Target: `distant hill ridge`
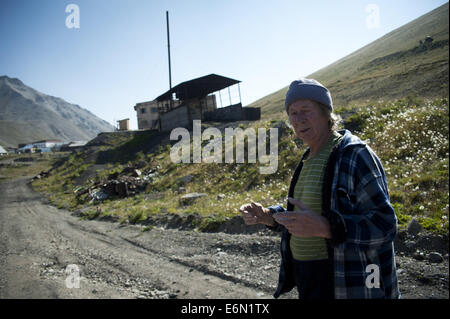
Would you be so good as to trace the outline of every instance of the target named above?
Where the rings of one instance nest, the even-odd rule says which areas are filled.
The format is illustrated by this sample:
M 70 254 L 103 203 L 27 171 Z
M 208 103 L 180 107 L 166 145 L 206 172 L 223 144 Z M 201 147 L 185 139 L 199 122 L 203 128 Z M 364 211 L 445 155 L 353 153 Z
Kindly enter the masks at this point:
M 87 110 L 80 107 L 79 105 L 71 104 L 60 98 L 47 95 L 27 86 L 19 79 L 6 76 L 0 76 L 0 144 L 4 146 L 15 147 L 21 143 L 26 143 L 38 140 L 51 139 L 59 139 L 64 141 L 89 140 L 95 137 L 98 133 L 113 131 L 114 127 L 107 122 L 99 118 Z
M 447 3 L 432 11 L 396 29 L 367 45 L 324 68 L 305 77 L 316 79 L 330 89 L 334 103 L 337 107 L 360 103 L 365 103 L 369 101 L 398 99 L 413 95 L 425 98 L 444 97 L 448 95 L 449 68 L 448 64 L 449 56 L 449 4 Z M 284 97 L 291 79 L 287 79 L 287 86 L 248 105 L 254 107 L 261 107 L 262 118 L 274 117 L 279 117 L 284 110 Z M 419 43 L 430 35 L 434 41 L 425 49 L 421 48 Z M 299 76 L 306 76 L 298 70 Z

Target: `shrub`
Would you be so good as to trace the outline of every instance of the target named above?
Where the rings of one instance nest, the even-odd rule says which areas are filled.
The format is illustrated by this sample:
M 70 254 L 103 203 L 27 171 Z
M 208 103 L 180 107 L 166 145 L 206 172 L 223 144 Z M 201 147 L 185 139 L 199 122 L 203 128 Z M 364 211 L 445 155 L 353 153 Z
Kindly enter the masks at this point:
M 130 224 L 136 224 L 141 222 L 145 220 L 147 216 L 146 215 L 144 211 L 142 209 L 136 208 L 132 207 L 134 208 L 131 208 L 129 213 L 128 216 L 128 220 Z

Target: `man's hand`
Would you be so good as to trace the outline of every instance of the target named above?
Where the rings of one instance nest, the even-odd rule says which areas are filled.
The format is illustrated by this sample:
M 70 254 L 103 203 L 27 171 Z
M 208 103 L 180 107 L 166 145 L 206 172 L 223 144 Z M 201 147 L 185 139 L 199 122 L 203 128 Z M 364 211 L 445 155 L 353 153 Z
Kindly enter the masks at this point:
M 241 213 L 244 220 L 245 224 L 249 225 L 262 224 L 269 226 L 275 225 L 274 220 L 269 213 L 269 209 L 265 208 L 259 203 L 252 202 L 249 204 L 245 204 L 241 206 L 239 210 Z
M 314 212 L 305 205 L 299 200 L 289 198 L 290 202 L 298 207 L 300 210 L 276 213 L 272 216 L 278 223 L 284 225 L 292 235 L 299 237 L 316 237 L 331 238 L 331 234 L 328 220 L 324 217 Z

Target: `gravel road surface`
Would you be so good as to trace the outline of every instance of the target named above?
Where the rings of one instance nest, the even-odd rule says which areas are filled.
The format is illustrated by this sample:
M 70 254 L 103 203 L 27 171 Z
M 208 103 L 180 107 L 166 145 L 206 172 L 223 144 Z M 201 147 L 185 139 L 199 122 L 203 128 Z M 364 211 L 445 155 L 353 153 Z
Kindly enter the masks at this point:
M 157 228 L 146 231 L 143 226 L 92 220 L 82 220 L 68 211 L 50 205 L 28 185 L 29 177 L 0 181 L 0 298 L 127 298 L 152 299 L 217 298 L 236 299 L 240 298 L 271 299 L 277 282 L 279 261 L 279 237 L 259 234 L 236 235 L 221 233 L 206 233 Z M 403 298 L 448 298 L 448 259 L 438 265 L 415 260 L 407 256 L 397 256 L 397 262 L 401 270 L 399 274 Z M 281 298 L 297 298 L 297 292 L 293 291 Z

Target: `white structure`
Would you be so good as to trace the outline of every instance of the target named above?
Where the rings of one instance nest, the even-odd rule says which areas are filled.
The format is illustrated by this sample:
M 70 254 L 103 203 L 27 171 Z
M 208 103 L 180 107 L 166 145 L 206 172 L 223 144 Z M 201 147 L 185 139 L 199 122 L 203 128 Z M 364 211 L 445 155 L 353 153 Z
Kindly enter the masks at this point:
M 9 154 L 8 153 L 0 144 L 0 156 L 3 155 Z
M 88 142 L 89 141 L 73 141 L 71 142 L 63 144 L 65 145 L 60 146 L 56 146 L 52 149 L 55 151 L 73 151 L 78 150 L 84 147 Z
M 63 141 L 59 140 L 42 140 L 44 141 L 39 141 L 28 144 L 18 149 L 19 154 L 20 153 L 29 152 L 34 152 L 34 150 L 39 150 L 42 152 L 48 152 L 52 151 L 53 148 L 58 148 L 65 144 Z

